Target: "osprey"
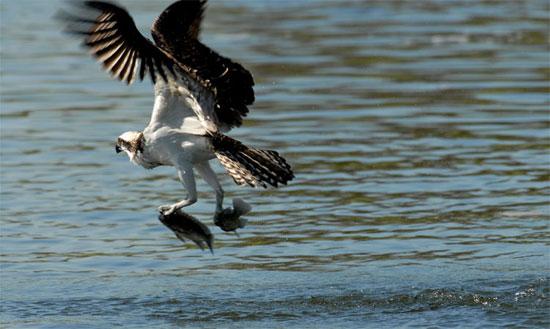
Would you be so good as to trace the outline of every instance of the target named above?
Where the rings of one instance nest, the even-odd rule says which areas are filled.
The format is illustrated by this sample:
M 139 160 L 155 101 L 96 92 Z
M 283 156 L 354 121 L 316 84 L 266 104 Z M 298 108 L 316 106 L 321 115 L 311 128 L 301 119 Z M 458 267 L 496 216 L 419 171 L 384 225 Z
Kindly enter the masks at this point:
M 286 160 L 275 151 L 255 149 L 225 135 L 230 130 L 241 125 L 242 119 L 248 112 L 248 106 L 254 102 L 253 79 L 249 71 L 239 64 L 213 51 L 198 40 L 206 0 L 177 1 L 164 10 L 154 22 L 151 31 L 154 43 L 140 34 L 132 18 L 125 9 L 112 3 L 101 1 L 86 1 L 81 4 L 79 12 L 61 14 L 67 23 L 67 31 L 84 37 L 83 43 L 113 77 L 130 84 L 137 78 L 142 81 L 148 74 L 154 85 L 155 101 L 149 124 L 141 131 L 130 131 L 119 135 L 115 148 L 117 153 L 125 152 L 133 163 L 148 169 L 163 165 L 175 166 L 179 178 L 187 192 L 187 197 L 176 203 L 158 207 L 161 213 L 168 215 L 197 201 L 197 195 L 194 170 L 214 189 L 216 197 L 216 215 L 223 211 L 223 189 L 208 161 L 217 158 L 237 184 L 258 187 L 285 185 L 295 177 Z

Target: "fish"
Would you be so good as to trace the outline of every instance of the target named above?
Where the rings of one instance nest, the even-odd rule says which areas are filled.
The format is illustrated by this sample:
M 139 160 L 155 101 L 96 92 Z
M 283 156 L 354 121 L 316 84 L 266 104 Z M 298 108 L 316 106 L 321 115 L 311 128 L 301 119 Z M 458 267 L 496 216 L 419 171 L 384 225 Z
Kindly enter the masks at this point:
M 251 206 L 243 200 L 239 198 L 235 198 L 233 201 L 233 208 L 227 208 L 222 211 L 218 213 L 214 216 L 214 224 L 222 229 L 223 231 L 228 232 L 234 231 L 238 235 L 236 230 L 240 228 L 244 228 L 248 222 L 245 218 L 241 218 L 241 216 L 246 214 L 251 211 Z
M 167 215 L 161 212 L 158 217 L 161 223 L 162 223 L 168 228 L 175 233 L 176 237 L 183 242 L 186 242 L 186 239 L 193 241 L 203 251 L 207 246 L 212 254 L 214 254 L 213 247 L 213 239 L 215 238 L 207 226 L 194 217 L 180 210 L 179 210 Z

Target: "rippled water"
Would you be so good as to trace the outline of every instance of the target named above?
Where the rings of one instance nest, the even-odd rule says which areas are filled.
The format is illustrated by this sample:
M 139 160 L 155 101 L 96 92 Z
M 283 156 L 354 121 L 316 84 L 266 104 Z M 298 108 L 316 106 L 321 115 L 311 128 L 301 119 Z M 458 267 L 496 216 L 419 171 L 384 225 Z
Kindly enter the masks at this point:
M 199 202 L 186 210 L 210 225 L 215 237 L 215 256 L 179 241 L 156 219 L 156 206 L 180 199 L 183 193 L 172 167 L 143 171 L 112 151 L 115 138 L 123 131 L 144 128 L 152 106 L 151 87 L 148 82 L 128 87 L 110 80 L 51 16 L 65 3 L 61 1 L 1 1 L 1 322 L 4 327 L 92 328 L 125 327 L 269 328 L 418 327 L 549 327 L 549 204 L 549 3 L 542 1 L 212 1 L 207 12 L 202 40 L 250 69 L 256 78 L 257 101 L 243 127 L 230 134 L 248 144 L 280 150 L 294 166 L 297 178 L 285 189 L 262 191 L 236 187 L 226 176 L 223 181 L 228 198 L 242 197 L 255 207 L 239 237 L 212 226 L 213 194 L 203 181 L 199 181 Z M 152 20 L 170 1 L 125 1 L 144 33 Z

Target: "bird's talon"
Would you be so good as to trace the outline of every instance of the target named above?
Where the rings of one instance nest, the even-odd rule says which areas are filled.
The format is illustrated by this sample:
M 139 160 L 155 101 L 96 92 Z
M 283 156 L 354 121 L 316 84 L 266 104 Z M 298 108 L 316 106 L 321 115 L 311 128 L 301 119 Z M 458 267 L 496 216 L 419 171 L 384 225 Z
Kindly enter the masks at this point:
M 163 215 L 168 216 L 174 213 L 176 209 L 176 207 L 169 205 L 166 205 L 158 207 L 158 211 L 163 214 Z

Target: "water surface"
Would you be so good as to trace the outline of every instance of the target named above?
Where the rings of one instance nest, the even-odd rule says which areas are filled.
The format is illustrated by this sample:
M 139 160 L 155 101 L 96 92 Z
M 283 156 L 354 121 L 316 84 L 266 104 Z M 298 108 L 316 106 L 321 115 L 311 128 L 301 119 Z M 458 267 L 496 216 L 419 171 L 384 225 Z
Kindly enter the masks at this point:
M 214 195 L 204 181 L 199 180 L 199 202 L 186 210 L 210 225 L 215 237 L 215 256 L 188 244 L 183 245 L 156 218 L 156 207 L 184 196 L 173 167 L 144 171 L 113 152 L 114 141 L 122 131 L 143 129 L 153 106 L 149 81 L 129 87 L 109 78 L 52 17 L 64 1 L 1 1 L 1 199 L 1 324 L 9 328 L 78 328 L 139 327 L 240 328 L 490 327 L 549 327 L 549 314 L 549 127 L 549 6 L 547 1 L 368 1 L 211 1 L 204 21 L 203 42 L 248 67 L 255 77 L 257 100 L 243 126 L 230 134 L 250 145 L 279 150 L 295 167 L 296 179 L 285 189 L 264 191 L 240 188 L 223 175 L 227 201 L 238 196 L 254 206 L 248 225 L 237 237 L 212 226 Z M 146 34 L 151 21 L 170 1 L 121 1 L 134 16 L 140 29 Z

